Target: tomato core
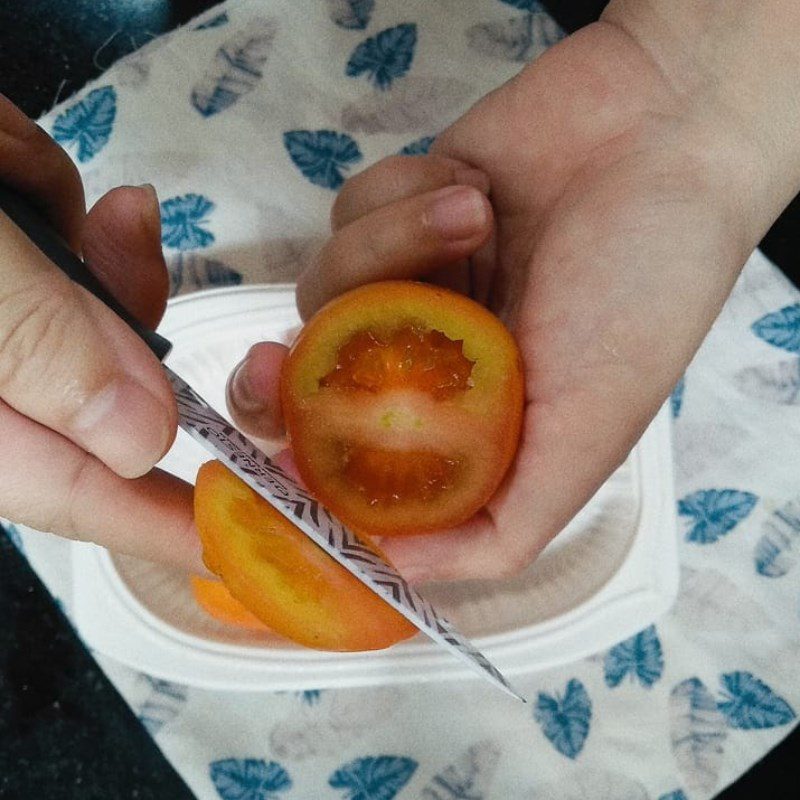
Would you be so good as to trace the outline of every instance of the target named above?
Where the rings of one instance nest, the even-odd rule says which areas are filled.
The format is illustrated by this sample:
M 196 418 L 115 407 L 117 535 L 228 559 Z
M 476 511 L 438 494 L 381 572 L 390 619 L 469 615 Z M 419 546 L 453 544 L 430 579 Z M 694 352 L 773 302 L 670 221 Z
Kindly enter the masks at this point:
M 339 348 L 335 368 L 320 379 L 319 387 L 358 391 L 378 392 L 400 388 L 413 388 L 426 393 L 438 400 L 448 399 L 470 388 L 473 363 L 463 355 L 463 341 L 453 341 L 439 331 L 422 329 L 411 323 L 392 331 L 388 336 L 382 336 L 371 330 L 358 331 Z
M 471 388 L 471 374 L 474 363 L 463 355 L 463 341 L 453 341 L 438 330 L 425 330 L 414 324 L 406 324 L 383 336 L 369 329 L 356 332 L 338 349 L 335 367 L 319 381 L 320 388 L 352 392 L 368 392 L 374 394 L 409 389 L 423 393 L 438 401 L 448 400 Z M 428 501 L 440 496 L 453 486 L 460 462 L 459 458 L 448 458 L 433 451 L 403 450 L 366 446 L 350 442 L 340 442 L 342 474 L 370 506 L 392 504 L 411 499 Z M 387 418 L 387 428 L 393 421 Z

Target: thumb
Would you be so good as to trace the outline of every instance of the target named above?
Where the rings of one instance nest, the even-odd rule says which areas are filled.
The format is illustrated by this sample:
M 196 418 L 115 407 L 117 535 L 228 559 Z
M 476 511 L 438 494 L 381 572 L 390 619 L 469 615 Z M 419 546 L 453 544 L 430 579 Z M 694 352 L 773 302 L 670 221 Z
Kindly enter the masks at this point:
M 22 414 L 59 433 L 91 453 L 124 478 L 145 474 L 170 446 L 176 430 L 176 410 L 172 393 L 159 364 L 139 338 L 98 300 L 64 276 L 5 215 L 0 215 L 0 398 Z

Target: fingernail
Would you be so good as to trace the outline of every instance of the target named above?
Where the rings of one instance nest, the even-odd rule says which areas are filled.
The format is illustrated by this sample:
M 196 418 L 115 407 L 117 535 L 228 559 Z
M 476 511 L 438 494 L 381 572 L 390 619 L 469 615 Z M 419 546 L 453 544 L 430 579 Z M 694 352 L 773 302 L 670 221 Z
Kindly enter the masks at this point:
M 481 170 L 477 169 L 463 169 L 455 171 L 454 176 L 455 182 L 460 185 L 471 186 L 477 189 L 487 196 L 490 192 L 490 180 L 487 174 Z
M 38 130 L 38 125 L 20 110 L 4 95 L 0 93 L 0 131 L 1 131 L 15 138 L 26 138 Z
M 255 392 L 248 367 L 249 360 L 246 356 L 235 368 L 229 380 L 228 389 L 230 405 L 242 412 L 249 414 L 256 414 L 267 410 L 263 399 Z
M 143 475 L 163 456 L 170 444 L 173 433 L 170 422 L 170 414 L 162 402 L 141 385 L 130 379 L 121 379 L 114 382 L 86 401 L 73 420 L 72 427 L 75 436 L 79 443 L 99 458 L 121 476 L 131 478 Z
M 429 217 L 429 223 L 443 238 L 451 240 L 461 240 L 471 237 L 485 225 L 487 217 L 484 197 L 471 187 L 455 186 L 440 190 L 436 193 Z
M 160 205 L 155 187 L 151 184 L 145 183 L 134 188 L 140 191 L 146 200 L 142 206 L 141 215 L 143 221 L 147 226 L 156 227 L 160 232 L 161 218 Z

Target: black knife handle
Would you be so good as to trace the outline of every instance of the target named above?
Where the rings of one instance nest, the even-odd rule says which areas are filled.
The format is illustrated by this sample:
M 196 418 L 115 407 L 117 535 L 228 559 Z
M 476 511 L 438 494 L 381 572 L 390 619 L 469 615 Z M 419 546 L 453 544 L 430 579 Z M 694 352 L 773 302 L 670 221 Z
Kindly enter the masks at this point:
M 168 355 L 172 346 L 169 340 L 146 328 L 115 300 L 83 262 L 74 254 L 46 220 L 23 196 L 5 186 L 0 185 L 0 208 L 56 266 L 72 280 L 84 288 L 100 300 L 133 329 L 160 361 Z

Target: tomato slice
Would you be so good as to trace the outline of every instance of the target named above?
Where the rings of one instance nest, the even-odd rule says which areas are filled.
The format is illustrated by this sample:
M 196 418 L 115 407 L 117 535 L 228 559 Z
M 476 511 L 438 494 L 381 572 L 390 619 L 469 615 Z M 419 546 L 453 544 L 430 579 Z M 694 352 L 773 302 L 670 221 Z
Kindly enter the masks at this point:
M 307 647 L 336 651 L 361 651 L 381 649 L 414 635 L 418 629 L 334 560 L 286 518 L 219 462 L 207 462 L 198 472 L 194 495 L 195 521 L 204 548 L 203 557 L 209 569 L 220 577 L 232 596 L 271 630 Z
M 473 516 L 496 491 L 515 455 L 520 432 L 524 398 L 521 359 L 512 335 L 492 313 L 468 298 L 441 288 L 414 282 L 394 281 L 365 285 L 334 300 L 318 312 L 301 331 L 284 364 L 281 380 L 282 406 L 296 465 L 309 490 L 348 525 L 367 534 L 383 535 L 424 533 L 458 525 Z
M 220 580 L 191 576 L 190 581 L 192 592 L 196 602 L 205 612 L 218 621 L 228 625 L 255 631 L 267 631 L 268 627 L 231 595 L 224 583 Z

